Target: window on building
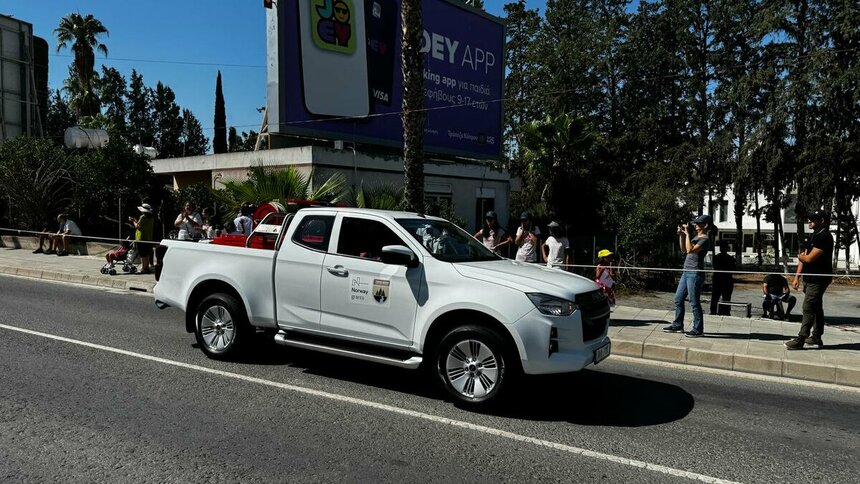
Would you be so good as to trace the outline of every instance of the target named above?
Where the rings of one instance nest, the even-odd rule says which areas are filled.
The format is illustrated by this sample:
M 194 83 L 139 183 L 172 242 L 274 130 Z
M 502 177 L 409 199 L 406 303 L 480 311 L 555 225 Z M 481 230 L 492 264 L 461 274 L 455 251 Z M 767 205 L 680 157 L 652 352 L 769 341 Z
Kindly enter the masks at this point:
M 714 200 L 709 203 L 709 214 L 711 215 L 715 222 L 728 222 L 728 202 L 724 200 Z

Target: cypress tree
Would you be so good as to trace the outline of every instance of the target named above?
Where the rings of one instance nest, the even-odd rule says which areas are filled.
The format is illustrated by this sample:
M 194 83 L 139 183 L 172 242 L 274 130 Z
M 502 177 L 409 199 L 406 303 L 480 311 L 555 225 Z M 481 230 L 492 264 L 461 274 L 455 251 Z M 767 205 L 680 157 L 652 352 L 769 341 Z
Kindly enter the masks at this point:
M 215 154 L 228 152 L 227 137 L 227 128 L 225 107 L 225 103 L 222 90 L 222 82 L 220 70 L 217 75 L 215 98 L 214 123 L 213 150 Z

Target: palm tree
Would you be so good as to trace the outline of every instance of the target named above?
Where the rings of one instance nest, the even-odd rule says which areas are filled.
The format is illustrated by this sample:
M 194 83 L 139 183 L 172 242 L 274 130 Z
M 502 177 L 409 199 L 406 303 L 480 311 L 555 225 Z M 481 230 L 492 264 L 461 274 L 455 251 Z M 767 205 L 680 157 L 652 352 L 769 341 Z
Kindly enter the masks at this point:
M 567 114 L 562 114 L 555 117 L 547 116 L 544 120 L 532 121 L 523 128 L 522 139 L 523 153 L 530 179 L 535 181 L 541 192 L 541 200 L 545 205 L 551 218 L 556 218 L 560 214 L 564 188 L 560 185 L 571 179 L 584 179 L 588 173 L 588 157 L 592 155 L 595 147 L 599 142 L 599 135 L 584 118 L 575 118 Z
M 404 203 L 404 191 L 402 186 L 391 184 L 377 184 L 365 187 L 363 181 L 356 190 L 352 193 L 352 204 L 358 208 L 365 208 L 385 210 L 402 210 Z
M 108 48 L 97 38 L 102 34 L 109 35 L 108 31 L 102 23 L 91 14 L 84 17 L 77 13 L 70 13 L 61 19 L 59 26 L 54 30 L 58 43 L 56 51 L 59 52 L 71 44 L 71 49 L 74 55 L 73 74 L 70 78 L 67 86 L 73 99 L 72 104 L 76 109 L 79 116 L 97 116 L 100 112 L 100 102 L 94 88 L 93 78 L 97 75 L 94 71 L 95 58 L 94 49 L 108 56 Z
M 248 179 L 242 181 L 232 180 L 224 182 L 224 190 L 213 190 L 219 204 L 228 207 L 224 215 L 232 219 L 245 201 L 257 206 L 274 201 L 286 205 L 290 199 L 300 199 L 333 202 L 341 201 L 345 194 L 345 179 L 343 175 L 337 174 L 331 176 L 318 186 L 313 186 L 313 173 L 307 176 L 297 169 L 291 166 L 284 168 L 273 168 L 260 165 L 250 167 Z
M 405 197 L 409 209 L 418 212 L 424 212 L 424 159 L 423 144 L 424 126 L 426 115 L 424 111 L 424 86 L 422 60 L 420 50 L 423 33 L 422 4 L 421 0 L 403 0 L 401 5 L 402 37 L 402 67 L 403 83 L 402 116 L 404 135 L 404 159 Z

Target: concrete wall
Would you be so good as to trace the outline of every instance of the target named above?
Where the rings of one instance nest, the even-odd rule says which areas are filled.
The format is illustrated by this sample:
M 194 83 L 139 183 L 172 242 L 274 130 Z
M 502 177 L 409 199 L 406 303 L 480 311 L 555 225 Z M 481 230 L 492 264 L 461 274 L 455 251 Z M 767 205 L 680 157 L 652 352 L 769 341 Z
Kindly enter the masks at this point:
M 247 178 L 248 168 L 255 165 L 278 167 L 292 166 L 309 175 L 313 172 L 314 184 L 318 185 L 333 174 L 338 173 L 344 177 L 348 188 L 381 184 L 401 186 L 404 182 L 403 162 L 400 157 L 373 156 L 348 149 L 337 150 L 320 147 L 305 146 L 252 152 L 242 152 L 155 160 L 151 162 L 155 173 L 174 175 L 174 186 L 183 187 L 190 183 L 204 181 L 215 187 L 221 186 L 226 180 L 242 180 Z M 481 224 L 484 210 L 476 207 L 478 198 L 493 198 L 492 207 L 498 214 L 500 223 L 507 227 L 510 218 L 508 210 L 510 189 L 510 176 L 506 171 L 494 169 L 483 163 L 457 163 L 439 160 L 431 160 L 425 163 L 425 194 L 429 197 L 450 199 L 454 206 L 455 213 L 466 222 L 466 227 L 471 231 Z

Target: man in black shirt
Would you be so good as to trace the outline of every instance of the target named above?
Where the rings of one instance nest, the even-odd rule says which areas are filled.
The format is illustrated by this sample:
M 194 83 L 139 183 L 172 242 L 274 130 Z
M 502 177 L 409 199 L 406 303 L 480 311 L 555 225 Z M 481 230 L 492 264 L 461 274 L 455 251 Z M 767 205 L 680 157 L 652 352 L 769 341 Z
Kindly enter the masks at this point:
M 726 252 L 728 244 L 722 239 L 719 244 L 720 252 L 713 257 L 713 267 L 714 271 L 712 279 L 712 293 L 710 309 L 710 315 L 730 315 L 730 306 L 724 305 L 720 306 L 719 301 L 730 303 L 734 284 L 732 272 L 719 272 L 722 271 L 733 271 L 736 267 L 735 258 Z
M 800 331 L 797 337 L 786 342 L 785 347 L 790 350 L 802 349 L 804 344 L 812 346 L 823 347 L 822 336 L 824 328 L 823 295 L 832 279 L 832 258 L 834 246 L 834 240 L 827 223 L 824 211 L 815 211 L 808 214 L 809 229 L 813 231 L 804 251 L 798 255 L 799 264 L 793 283 L 793 288 L 798 289 L 800 275 L 804 274 L 804 289 L 803 318 Z
M 763 296 L 763 301 L 762 306 L 764 313 L 764 317 L 769 317 L 775 319 L 787 319 L 792 310 L 796 304 L 796 297 L 790 294 L 790 290 L 788 282 L 782 275 L 776 274 L 769 274 L 764 278 L 762 286 Z M 782 302 L 786 301 L 788 305 L 787 311 L 784 312 Z

